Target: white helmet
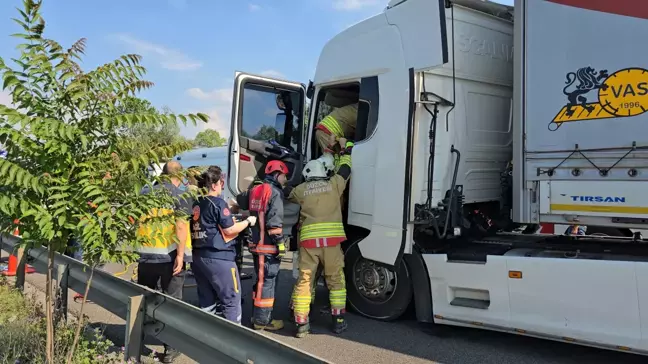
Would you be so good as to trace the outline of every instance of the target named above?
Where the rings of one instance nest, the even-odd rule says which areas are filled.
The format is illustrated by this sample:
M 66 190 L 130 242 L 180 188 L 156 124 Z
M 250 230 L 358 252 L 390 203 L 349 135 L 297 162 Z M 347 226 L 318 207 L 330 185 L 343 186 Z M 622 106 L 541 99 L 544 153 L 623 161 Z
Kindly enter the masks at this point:
M 333 155 L 329 153 L 325 153 L 316 160 L 318 160 L 322 163 L 325 169 L 327 176 L 334 170 L 334 163 L 335 161 Z
M 327 174 L 326 169 L 323 163 L 320 160 L 316 159 L 308 162 L 303 169 L 302 174 L 306 181 L 318 179 L 323 179 L 327 178 Z

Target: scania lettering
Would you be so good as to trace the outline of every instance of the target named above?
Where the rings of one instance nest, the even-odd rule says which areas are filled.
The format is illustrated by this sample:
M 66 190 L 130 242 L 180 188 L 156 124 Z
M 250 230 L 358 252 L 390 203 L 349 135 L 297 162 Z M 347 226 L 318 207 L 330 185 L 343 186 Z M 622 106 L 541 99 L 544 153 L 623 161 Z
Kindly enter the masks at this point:
M 413 304 L 418 321 L 432 325 L 452 325 L 500 331 L 641 354 L 648 354 L 648 249 L 637 229 L 648 229 L 648 94 L 648 48 L 640 46 L 648 33 L 648 21 L 640 6 L 625 6 L 623 1 L 557 0 L 516 0 L 514 8 L 480 0 L 391 0 L 384 11 L 341 32 L 324 45 L 311 83 L 293 82 L 239 72 L 235 77 L 227 185 L 232 194 L 238 194 L 262 176 L 264 162 L 281 158 L 291 170 L 288 184 L 300 184 L 304 162 L 322 155 L 313 133 L 317 123 L 335 109 L 331 100 L 341 96 L 359 100 L 352 158 L 352 176 L 343 201 L 347 240 L 344 247 L 349 308 L 362 315 L 379 320 L 396 320 Z M 284 233 L 295 237 L 298 208 L 286 202 Z M 303 116 L 310 99 L 309 116 Z

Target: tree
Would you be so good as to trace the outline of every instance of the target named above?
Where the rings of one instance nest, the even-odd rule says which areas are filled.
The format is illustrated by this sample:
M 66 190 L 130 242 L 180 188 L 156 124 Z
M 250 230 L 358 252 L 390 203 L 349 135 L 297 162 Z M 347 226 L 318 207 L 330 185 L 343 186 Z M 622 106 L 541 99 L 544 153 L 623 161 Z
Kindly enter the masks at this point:
M 24 31 L 14 36 L 25 40 L 18 47 L 20 53 L 12 67 L 0 58 L 3 89 L 10 91 L 14 107 L 0 105 L 0 142 L 7 149 L 6 159 L 0 159 L 0 208 L 4 228 L 7 232 L 15 227 L 14 218 L 19 221 L 22 243 L 28 247 L 44 245 L 49 249 L 46 297 L 47 337 L 46 348 L 48 364 L 54 362 L 54 338 L 52 284 L 54 252 L 64 250 L 71 235 L 80 239 L 85 261 L 92 266 L 107 262 L 131 263 L 137 256 L 133 251 L 142 241 L 136 234 L 136 227 L 147 218 L 158 234 L 162 233 L 161 223 L 172 223 L 177 216 L 170 215 L 148 218 L 148 211 L 174 203 L 172 196 L 161 192 L 141 195 L 142 186 L 153 183 L 142 171 L 141 167 L 168 159 L 187 148 L 187 143 L 176 142 L 166 145 L 156 145 L 138 155 L 130 153 L 140 141 L 122 131 L 144 127 L 159 128 L 173 123 L 207 121 L 208 117 L 203 114 L 190 115 L 158 114 L 149 108 L 133 110 L 128 107 L 137 93 L 154 85 L 142 78 L 146 71 L 139 55 L 124 55 L 89 72 L 83 71 L 76 60 L 81 60 L 87 40 L 81 39 L 66 50 L 55 41 L 44 37 L 45 23 L 40 13 L 42 0 L 25 0 L 18 19 L 14 19 Z M 76 344 L 83 322 L 81 315 L 75 339 Z M 74 345 L 67 357 L 70 363 L 74 350 Z M 86 287 L 86 295 L 91 283 L 91 278 Z
M 227 139 L 220 136 L 219 132 L 213 129 L 206 129 L 206 130 L 199 132 L 196 136 L 194 140 L 194 145 L 202 147 L 218 147 L 223 146 L 227 144 Z
M 125 140 L 137 140 L 139 143 L 131 144 L 132 148 L 124 151 L 130 156 L 135 156 L 144 154 L 149 150 L 154 147 L 164 146 L 182 142 L 187 143 L 186 148 L 189 149 L 194 145 L 179 135 L 180 129 L 176 120 L 172 118 L 159 125 L 136 124 L 131 126 L 126 126 L 122 128 L 122 133 L 129 138 Z M 124 99 L 121 103 L 117 105 L 118 114 L 141 114 L 145 113 L 157 115 L 173 115 L 173 113 L 168 107 L 164 107 L 161 114 L 149 101 L 130 96 Z

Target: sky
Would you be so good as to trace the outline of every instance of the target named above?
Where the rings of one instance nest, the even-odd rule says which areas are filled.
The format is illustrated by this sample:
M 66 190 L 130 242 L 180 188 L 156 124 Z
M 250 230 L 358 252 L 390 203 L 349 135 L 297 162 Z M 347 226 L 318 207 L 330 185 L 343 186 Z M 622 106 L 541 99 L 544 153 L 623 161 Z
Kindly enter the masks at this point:
M 81 66 L 88 71 L 127 53 L 135 53 L 143 56 L 143 64 L 148 70 L 146 79 L 155 83 L 153 88 L 138 95 L 152 102 L 157 107 L 167 106 L 176 113 L 190 113 L 201 112 L 210 115 L 209 123 L 181 128 L 181 134 L 192 139 L 198 131 L 210 128 L 219 131 L 223 137 L 229 135 L 233 80 L 235 71 L 240 71 L 307 83 L 314 75 L 320 50 L 328 40 L 346 28 L 383 10 L 388 0 L 109 0 L 44 0 L 42 14 L 47 23 L 45 36 L 56 40 L 65 47 L 80 38 L 87 38 L 86 54 Z M 0 56 L 7 61 L 18 54 L 15 48 L 19 40 L 8 35 L 23 30 L 8 18 L 20 16 L 14 8 L 22 6 L 21 0 L 0 0 Z M 8 95 L 0 90 L 0 104 L 9 104 Z M 511 6 L 512 0 L 496 0 Z

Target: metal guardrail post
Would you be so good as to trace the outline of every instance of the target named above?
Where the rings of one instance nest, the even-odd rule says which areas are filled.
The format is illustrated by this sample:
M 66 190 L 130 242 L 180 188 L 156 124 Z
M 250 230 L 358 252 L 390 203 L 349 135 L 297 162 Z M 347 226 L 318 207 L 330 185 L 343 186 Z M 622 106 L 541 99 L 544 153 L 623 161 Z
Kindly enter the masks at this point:
M 143 329 L 144 325 L 145 311 L 145 299 L 144 295 L 140 295 L 136 296 L 130 296 L 128 304 L 128 309 L 126 321 L 125 349 L 124 356 L 124 361 L 128 361 L 134 358 L 139 364 L 141 355 L 144 333 Z
M 68 288 L 69 266 L 66 264 L 57 264 L 57 281 L 58 285 L 57 289 L 56 316 L 57 321 L 62 317 L 67 323 L 68 303 Z
M 16 255 L 18 262 L 18 266 L 17 266 L 15 286 L 18 289 L 22 292 L 24 289 L 26 270 L 27 253 L 26 255 L 23 247 L 17 249 Z

